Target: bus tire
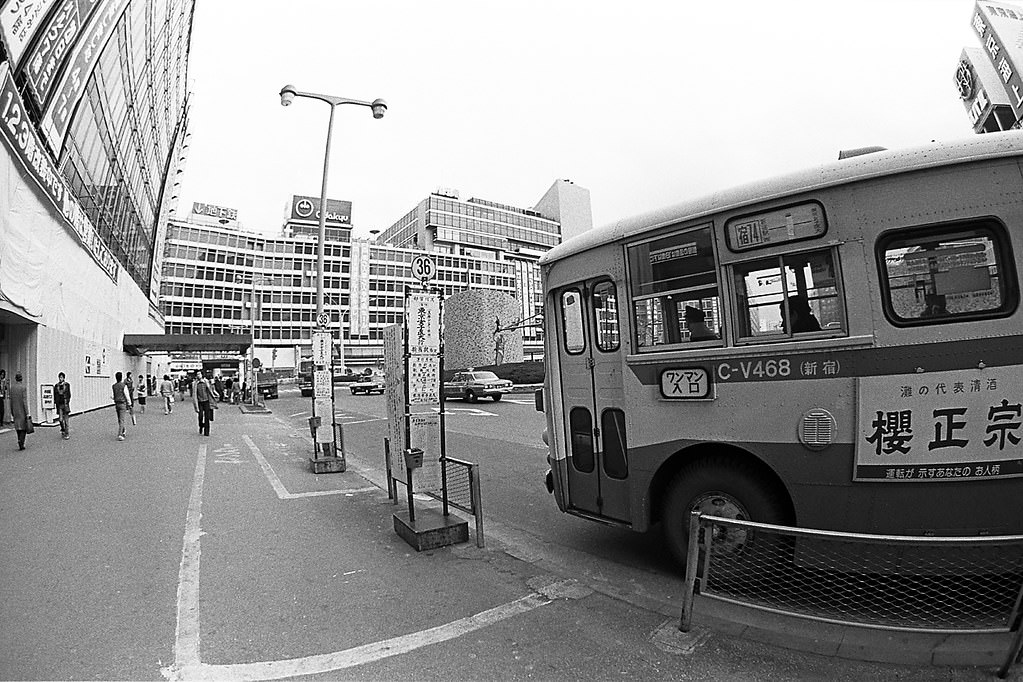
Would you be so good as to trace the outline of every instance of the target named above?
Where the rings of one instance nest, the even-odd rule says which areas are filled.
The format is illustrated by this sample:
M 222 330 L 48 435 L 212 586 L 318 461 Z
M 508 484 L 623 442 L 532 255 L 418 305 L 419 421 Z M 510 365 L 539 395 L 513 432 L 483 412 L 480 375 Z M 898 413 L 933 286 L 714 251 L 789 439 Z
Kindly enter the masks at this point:
M 741 463 L 708 458 L 695 461 L 683 467 L 675 476 L 665 499 L 662 516 L 663 529 L 670 552 L 681 569 L 685 570 L 689 545 L 688 531 L 691 512 L 697 509 L 709 515 L 780 525 L 785 525 L 791 522 L 783 494 L 752 467 Z M 748 531 L 733 529 L 714 540 L 717 554 L 721 551 L 737 555 L 746 550 L 750 539 Z

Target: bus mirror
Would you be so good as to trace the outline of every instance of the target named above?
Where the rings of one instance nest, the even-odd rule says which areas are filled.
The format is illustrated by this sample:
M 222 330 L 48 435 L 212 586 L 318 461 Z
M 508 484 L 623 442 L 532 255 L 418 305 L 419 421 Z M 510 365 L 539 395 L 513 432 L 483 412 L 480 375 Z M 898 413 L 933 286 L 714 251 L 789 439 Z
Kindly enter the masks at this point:
M 535 410 L 539 412 L 544 412 L 543 388 L 538 388 L 534 394 L 534 398 Z

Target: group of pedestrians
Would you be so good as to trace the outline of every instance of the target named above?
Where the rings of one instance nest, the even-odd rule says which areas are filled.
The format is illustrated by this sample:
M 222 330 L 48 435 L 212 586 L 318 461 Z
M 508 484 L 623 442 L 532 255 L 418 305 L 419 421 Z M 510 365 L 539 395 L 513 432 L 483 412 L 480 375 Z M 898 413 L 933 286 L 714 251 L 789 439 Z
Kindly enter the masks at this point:
M 134 402 L 140 406 L 140 413 L 145 413 L 147 387 L 141 374 L 138 388 L 133 387 L 130 372 L 126 377 L 120 372 L 116 372 L 112 390 L 118 424 L 118 441 L 124 441 L 127 435 L 127 423 L 129 419 L 135 426 Z M 200 435 L 210 436 L 210 425 L 213 420 L 213 410 L 218 408 L 216 401 L 219 397 L 207 376 L 199 374 L 189 387 L 192 397 L 193 406 L 198 418 L 198 428 Z M 164 375 L 159 387 L 160 394 L 164 401 L 164 415 L 172 414 L 173 408 L 175 386 L 169 375 Z M 177 387 L 183 402 L 187 383 L 183 378 Z
M 172 413 L 175 392 L 180 392 L 180 401 L 184 401 L 186 392 L 191 393 L 193 406 L 198 418 L 198 430 L 200 435 L 209 436 L 214 409 L 218 409 L 217 401 L 222 399 L 209 377 L 201 374 L 192 382 L 183 378 L 176 382 L 166 373 L 158 386 L 159 395 L 163 399 L 165 416 Z M 139 373 L 137 384 L 129 373 L 116 372 L 112 395 L 118 425 L 117 440 L 124 441 L 127 436 L 127 427 L 129 420 L 133 426 L 137 424 L 136 413 L 145 414 L 148 393 L 156 388 L 155 384 Z M 27 387 L 21 372 L 15 372 L 13 385 L 7 377 L 5 370 L 0 369 L 0 426 L 5 425 L 4 418 L 9 410 L 12 417 L 14 429 L 17 435 L 18 450 L 25 450 L 26 436 L 35 431 L 28 405 Z M 72 391 L 64 372 L 60 372 L 53 390 L 53 402 L 62 438 L 69 441 Z

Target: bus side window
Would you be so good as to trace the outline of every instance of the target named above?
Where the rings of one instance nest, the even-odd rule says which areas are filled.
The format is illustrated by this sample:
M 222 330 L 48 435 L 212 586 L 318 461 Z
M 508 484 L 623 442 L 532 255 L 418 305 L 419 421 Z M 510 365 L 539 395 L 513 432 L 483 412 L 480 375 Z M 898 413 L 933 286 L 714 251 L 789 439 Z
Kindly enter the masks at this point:
M 881 278 L 885 291 L 885 312 L 893 323 L 900 325 L 945 323 L 981 316 L 1001 316 L 1015 309 L 1015 284 L 1011 265 L 1012 257 L 1002 229 L 990 220 L 971 224 L 960 224 L 942 229 L 930 227 L 886 235 L 879 244 L 878 255 L 882 269 Z
M 695 342 L 719 342 L 722 337 L 720 302 L 711 228 L 705 225 L 629 246 L 628 253 L 637 347 L 640 351 Z
M 752 339 L 783 339 L 802 333 L 844 331 L 844 306 L 840 294 L 837 270 L 831 249 L 758 260 L 734 268 L 740 338 Z

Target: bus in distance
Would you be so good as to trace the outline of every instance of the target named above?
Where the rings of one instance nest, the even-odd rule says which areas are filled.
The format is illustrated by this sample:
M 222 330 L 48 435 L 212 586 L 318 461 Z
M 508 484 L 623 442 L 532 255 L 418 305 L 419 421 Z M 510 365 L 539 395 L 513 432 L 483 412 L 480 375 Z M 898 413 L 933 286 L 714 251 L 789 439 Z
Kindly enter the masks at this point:
M 544 290 L 546 379 L 538 404 L 546 414 L 550 470 L 547 482 L 562 512 L 642 532 L 660 522 L 667 547 L 684 568 L 689 515 L 694 510 L 721 517 L 854 533 L 955 536 L 1023 534 L 1023 316 L 1018 275 L 1023 267 L 1023 132 L 1012 131 L 894 152 L 878 151 L 722 192 L 598 228 L 555 247 L 540 259 Z

